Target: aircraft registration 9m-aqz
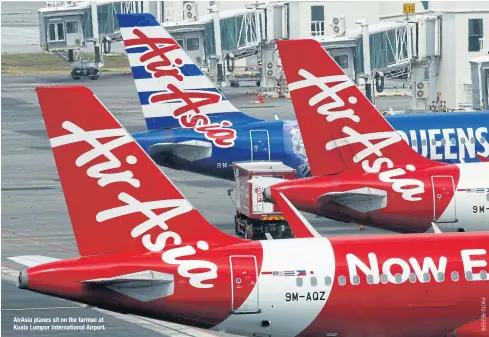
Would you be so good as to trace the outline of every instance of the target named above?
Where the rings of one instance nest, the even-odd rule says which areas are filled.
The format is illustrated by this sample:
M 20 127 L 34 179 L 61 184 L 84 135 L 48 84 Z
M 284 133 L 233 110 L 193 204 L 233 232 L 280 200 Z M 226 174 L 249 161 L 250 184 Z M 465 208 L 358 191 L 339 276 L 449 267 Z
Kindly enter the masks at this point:
M 136 140 L 160 165 L 233 180 L 232 162 L 243 161 L 276 160 L 296 169 L 298 177 L 308 177 L 311 173 L 299 128 L 295 120 L 261 120 L 247 115 L 236 108 L 214 85 L 151 14 L 119 14 L 118 19 L 148 130 L 133 135 Z M 446 163 L 477 162 L 489 157 L 489 112 L 426 113 L 386 116 L 388 121 L 412 148 L 429 159 Z

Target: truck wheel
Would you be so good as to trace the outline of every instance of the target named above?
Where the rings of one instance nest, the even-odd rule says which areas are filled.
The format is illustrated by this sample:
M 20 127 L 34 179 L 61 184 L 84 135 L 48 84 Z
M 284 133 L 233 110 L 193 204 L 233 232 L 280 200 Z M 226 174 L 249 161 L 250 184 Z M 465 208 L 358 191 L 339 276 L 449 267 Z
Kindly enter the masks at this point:
M 74 80 L 80 80 L 82 75 L 82 70 L 78 68 L 74 68 L 73 70 L 72 68 L 71 75 Z
M 253 228 L 252 224 L 247 224 L 246 227 L 245 235 L 246 239 L 252 240 L 254 239 L 253 232 Z

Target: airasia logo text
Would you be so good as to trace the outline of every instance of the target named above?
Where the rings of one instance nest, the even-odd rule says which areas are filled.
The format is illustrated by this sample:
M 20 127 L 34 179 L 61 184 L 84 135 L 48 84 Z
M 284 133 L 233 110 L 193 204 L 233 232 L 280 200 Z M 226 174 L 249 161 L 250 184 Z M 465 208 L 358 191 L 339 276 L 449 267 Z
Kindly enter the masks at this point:
M 144 63 L 147 71 L 151 73 L 154 78 L 166 77 L 174 80 L 175 84 L 168 84 L 165 92 L 160 92 L 152 94 L 149 99 L 150 104 L 180 102 L 184 104 L 173 111 L 173 117 L 177 119 L 182 128 L 192 128 L 197 132 L 202 134 L 216 146 L 226 148 L 234 146 L 235 141 L 237 137 L 237 131 L 231 128 L 232 123 L 226 120 L 219 122 L 212 123 L 206 113 L 200 109 L 220 102 L 222 98 L 220 94 L 212 91 L 196 90 L 181 90 L 178 85 L 185 79 L 178 67 L 183 65 L 183 61 L 179 58 L 176 58 L 172 61 L 167 54 L 172 51 L 181 49 L 173 38 L 151 38 L 147 36 L 139 29 L 135 28 L 132 32 L 138 37 L 134 39 L 125 40 L 126 47 L 137 46 L 146 46 L 150 49 L 141 55 L 140 61 Z
M 416 171 L 415 165 L 407 165 L 403 168 L 396 166 L 392 159 L 383 156 L 382 149 L 401 141 L 402 137 L 396 131 L 362 134 L 347 125 L 341 129 L 345 137 L 333 140 L 326 144 L 326 151 L 357 143 L 361 143 L 365 148 L 353 156 L 353 163 L 361 163 L 362 170 L 367 173 L 377 174 L 380 181 L 391 184 L 394 191 L 401 194 L 404 200 L 417 201 L 422 200 L 421 194 L 425 191 L 423 182 L 416 179 L 402 178 L 409 171 Z M 348 119 L 355 123 L 361 123 L 360 118 L 353 109 L 339 110 L 345 106 L 345 102 L 337 93 L 355 84 L 345 75 L 338 75 L 317 77 L 305 69 L 301 69 L 297 72 L 304 79 L 289 84 L 289 91 L 317 86 L 321 91 L 310 98 L 308 104 L 312 107 L 324 101 L 329 101 L 317 107 L 317 113 L 326 116 L 326 122 L 332 122 L 343 119 Z M 357 97 L 350 96 L 347 101 L 354 106 L 358 101 Z M 369 158 L 373 155 L 378 157 L 371 162 Z M 373 140 L 382 140 L 374 144 Z
M 178 233 L 170 230 L 167 221 L 189 212 L 194 209 L 186 199 L 173 199 L 150 201 L 142 201 L 138 200 L 125 191 L 117 195 L 122 205 L 99 212 L 96 216 L 97 223 L 137 213 L 143 214 L 147 220 L 135 226 L 130 234 L 134 238 L 141 237 L 142 244 L 149 251 L 162 253 L 161 257 L 163 262 L 178 266 L 177 271 L 181 276 L 189 279 L 189 284 L 196 288 L 212 288 L 213 284 L 203 282 L 217 278 L 217 265 L 209 261 L 188 258 L 196 255 L 198 250 L 205 251 L 209 249 L 208 243 L 204 241 L 198 241 L 195 247 L 188 245 L 182 246 L 183 240 Z M 102 187 L 114 183 L 125 183 L 134 188 L 139 188 L 141 183 L 130 170 L 115 173 L 114 170 L 121 167 L 121 161 L 112 153 L 114 149 L 134 141 L 124 129 L 113 129 L 86 131 L 68 120 L 61 125 L 69 134 L 49 139 L 53 148 L 79 142 L 85 142 L 91 145 L 92 149 L 82 154 L 77 158 L 75 163 L 77 167 L 82 167 L 99 157 L 104 156 L 107 161 L 88 167 L 86 172 L 89 177 L 98 179 L 97 184 Z M 158 227 L 163 231 L 153 241 L 147 232 L 151 229 Z M 128 164 L 133 165 L 137 163 L 137 157 L 130 155 L 124 159 Z M 153 211 L 158 209 L 170 209 L 158 215 Z M 105 138 L 114 138 L 103 145 L 99 140 Z M 168 244 L 173 246 L 169 249 L 165 249 Z M 199 272 L 191 272 L 196 269 Z

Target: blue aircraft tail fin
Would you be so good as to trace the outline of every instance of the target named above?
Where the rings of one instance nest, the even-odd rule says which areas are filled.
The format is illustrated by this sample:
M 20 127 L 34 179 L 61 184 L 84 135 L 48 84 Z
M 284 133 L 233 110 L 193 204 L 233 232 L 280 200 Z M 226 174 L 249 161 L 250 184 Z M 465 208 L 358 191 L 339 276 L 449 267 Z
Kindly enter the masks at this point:
M 138 93 L 146 123 L 149 130 L 175 127 L 192 128 L 203 133 L 205 129 L 228 128 L 236 124 L 260 121 L 243 113 L 233 105 L 202 71 L 171 36 L 165 28 L 161 26 L 151 14 L 141 14 L 121 14 L 117 15 L 126 50 Z M 191 43 L 198 45 L 199 39 Z M 187 44 L 193 39 L 189 38 Z

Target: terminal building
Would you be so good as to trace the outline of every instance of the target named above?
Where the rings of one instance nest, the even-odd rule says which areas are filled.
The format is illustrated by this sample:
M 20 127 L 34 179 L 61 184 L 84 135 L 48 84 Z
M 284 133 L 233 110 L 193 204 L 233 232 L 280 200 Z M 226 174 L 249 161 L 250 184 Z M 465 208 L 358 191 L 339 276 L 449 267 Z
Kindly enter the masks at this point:
M 416 1 L 411 3 L 370 1 L 366 2 L 313 1 L 267 2 L 238 1 L 92 1 L 81 2 L 49 1 L 46 8 L 39 9 L 39 29 L 42 49 L 56 54 L 71 64 L 74 80 L 85 74 L 96 80 L 103 67 L 103 55 L 113 51 L 112 45 L 121 40 L 116 13 L 150 12 L 154 15 L 194 60 L 219 84 L 225 81 L 238 82 L 237 74 L 253 68 L 257 73 L 256 82 L 265 92 L 283 89 L 284 83 L 275 41 L 279 39 L 313 38 L 318 40 L 357 84 L 371 88 L 372 100 L 382 88 L 383 79 L 401 78 L 406 80 L 406 88 L 410 88 L 413 111 L 440 110 L 489 109 L 487 105 L 489 34 L 489 2 Z M 89 46 L 95 49 L 95 59 L 89 61 L 83 52 Z

